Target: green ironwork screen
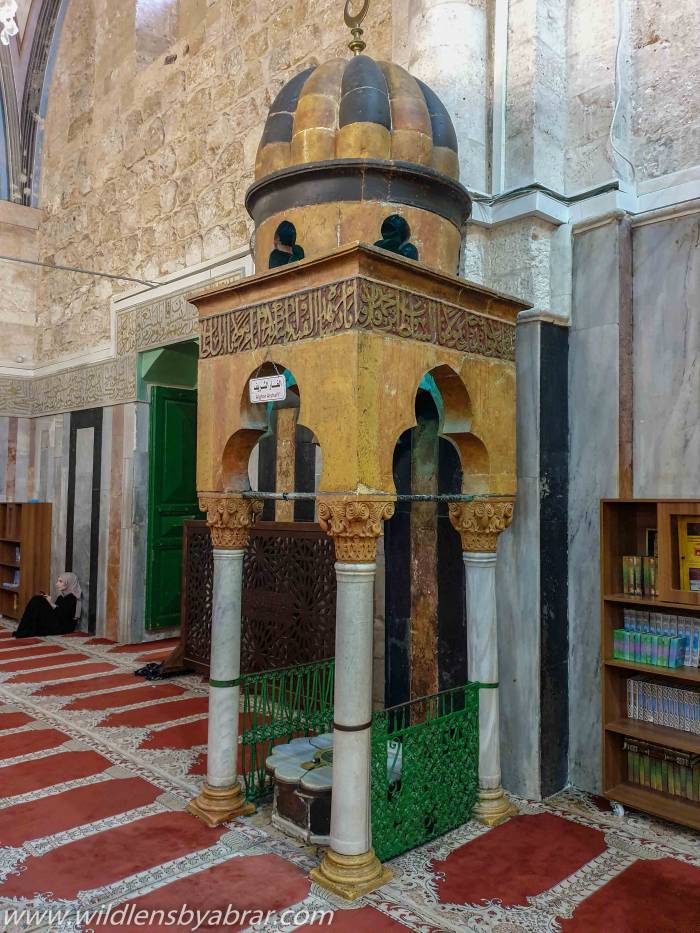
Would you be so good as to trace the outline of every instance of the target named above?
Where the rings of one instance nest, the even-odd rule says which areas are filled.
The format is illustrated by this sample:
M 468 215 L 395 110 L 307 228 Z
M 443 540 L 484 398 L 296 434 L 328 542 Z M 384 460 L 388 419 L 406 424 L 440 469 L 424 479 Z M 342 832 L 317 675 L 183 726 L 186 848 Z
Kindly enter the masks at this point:
M 287 742 L 296 737 L 332 731 L 333 720 L 334 662 L 332 658 L 318 662 L 241 676 L 238 680 L 241 696 L 241 765 L 239 769 L 243 774 L 246 799 L 255 800 L 272 791 L 272 783 L 265 771 L 265 762 L 274 745 Z
M 469 684 L 374 713 L 372 723 L 372 837 L 375 851 L 381 862 L 395 857 L 453 829 L 470 819 L 476 799 L 478 779 L 479 733 L 479 684 Z

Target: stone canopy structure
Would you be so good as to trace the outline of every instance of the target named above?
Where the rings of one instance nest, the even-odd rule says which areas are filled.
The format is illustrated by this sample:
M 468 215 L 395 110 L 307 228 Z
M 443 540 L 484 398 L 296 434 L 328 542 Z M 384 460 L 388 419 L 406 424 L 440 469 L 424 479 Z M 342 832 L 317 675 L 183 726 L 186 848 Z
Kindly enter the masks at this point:
M 300 73 L 283 88 L 272 105 L 258 151 L 255 180 L 245 199 L 256 225 L 256 274 L 234 285 L 192 297 L 200 316 L 197 488 L 213 534 L 214 576 L 207 783 L 189 810 L 213 826 L 246 810 L 236 772 L 239 653 L 241 618 L 241 566 L 251 523 L 262 507 L 250 485 L 249 462 L 256 443 L 269 429 L 270 408 L 252 401 L 249 379 L 283 371 L 293 375 L 300 420 L 321 447 L 323 466 L 315 493 L 317 520 L 335 542 L 337 588 L 332 800 L 329 849 L 311 878 L 348 900 L 379 887 L 392 876 L 372 850 L 371 766 L 373 608 L 377 542 L 395 511 L 394 453 L 399 438 L 416 424 L 416 395 L 428 376 L 441 403 L 440 433 L 458 451 L 463 490 L 450 504 L 450 520 L 462 538 L 470 681 L 484 685 L 479 702 L 478 798 L 474 814 L 491 826 L 514 812 L 501 787 L 495 572 L 497 535 L 511 524 L 515 491 L 515 320 L 527 304 L 454 277 L 470 199 L 458 180 L 457 140 L 447 112 L 435 95 L 401 68 L 365 57 L 356 36 L 350 61 L 335 60 Z M 367 244 L 377 240 L 384 218 L 394 213 L 409 222 L 420 263 Z M 294 224 L 305 259 L 267 270 L 265 260 L 282 221 Z M 437 629 L 437 615 L 427 623 Z

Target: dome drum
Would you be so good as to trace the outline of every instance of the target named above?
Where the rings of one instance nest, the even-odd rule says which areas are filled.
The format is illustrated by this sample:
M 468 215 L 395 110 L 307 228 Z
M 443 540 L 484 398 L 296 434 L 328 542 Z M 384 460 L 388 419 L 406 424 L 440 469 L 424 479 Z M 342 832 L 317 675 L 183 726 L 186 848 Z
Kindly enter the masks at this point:
M 470 215 L 471 201 L 467 192 L 459 183 L 435 171 L 410 163 L 358 158 L 309 163 L 280 170 L 253 184 L 246 193 L 246 208 L 257 226 L 273 215 L 299 207 L 334 202 L 380 201 L 390 205 L 403 204 L 435 213 L 461 230 Z
M 259 269 L 272 236 L 270 229 L 286 219 L 295 225 L 306 258 L 314 257 L 351 241 L 375 242 L 379 239 L 382 220 L 396 212 L 408 221 L 420 261 L 454 274 L 458 265 L 462 231 L 472 209 L 468 191 L 458 182 L 459 168 L 456 135 L 449 114 L 435 92 L 396 64 L 376 61 L 363 53 L 348 60 L 334 59 L 297 75 L 282 88 L 272 104 L 256 157 L 256 180 L 246 194 L 246 207 L 256 225 L 256 251 Z
M 397 205 L 381 201 L 346 202 L 340 201 L 295 208 L 272 215 L 256 227 L 255 244 L 255 258 L 257 271 L 267 269 L 267 259 L 274 247 L 274 236 L 279 223 L 285 220 L 295 224 L 298 243 L 303 245 L 306 258 L 322 257 L 337 247 L 356 242 L 372 244 L 379 238 L 382 224 L 388 215 L 396 212 Z M 400 212 L 410 226 L 412 242 L 418 250 L 420 263 L 452 275 L 457 274 L 462 235 L 456 227 L 430 211 L 401 204 Z

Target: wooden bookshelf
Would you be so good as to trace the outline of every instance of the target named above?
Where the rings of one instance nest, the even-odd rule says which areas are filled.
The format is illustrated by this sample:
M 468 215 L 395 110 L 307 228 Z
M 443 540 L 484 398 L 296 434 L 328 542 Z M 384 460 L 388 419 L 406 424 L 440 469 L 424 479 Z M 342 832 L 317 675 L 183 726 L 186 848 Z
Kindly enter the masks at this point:
M 609 800 L 700 830 L 700 803 L 629 782 L 627 772 L 627 755 L 623 748 L 625 736 L 691 754 L 700 754 L 700 736 L 673 728 L 627 718 L 627 679 L 641 673 L 657 683 L 683 688 L 700 688 L 700 669 L 692 667 L 668 668 L 613 658 L 613 632 L 622 627 L 625 607 L 689 617 L 700 621 L 700 594 L 681 590 L 678 576 L 677 537 L 677 516 L 700 514 L 700 502 L 692 500 L 603 499 L 601 503 L 601 658 L 603 777 L 604 794 Z M 623 593 L 622 574 L 622 556 L 627 555 L 643 555 L 647 553 L 647 529 L 657 529 L 658 574 L 657 583 L 658 597 L 628 595 Z
M 6 618 L 19 619 L 28 600 L 39 591 L 50 592 L 50 578 L 51 503 L 0 503 L 0 615 Z
M 627 680 L 637 674 L 644 674 L 652 682 L 684 688 L 700 687 L 700 669 L 692 667 L 668 668 L 613 658 L 613 632 L 623 627 L 624 609 L 629 608 L 686 616 L 700 621 L 700 594 L 680 590 L 677 556 L 672 552 L 676 546 L 678 516 L 700 514 L 698 501 L 638 499 L 602 499 L 600 512 L 601 640 L 601 678 L 603 698 L 603 785 L 605 796 L 621 804 L 700 830 L 700 804 L 628 781 L 626 753 L 623 748 L 625 736 L 694 755 L 700 753 L 700 737 L 691 733 L 627 717 Z M 647 533 L 648 529 L 656 529 L 658 561 L 657 588 L 660 597 L 627 595 L 622 591 L 622 556 L 629 554 L 647 554 Z

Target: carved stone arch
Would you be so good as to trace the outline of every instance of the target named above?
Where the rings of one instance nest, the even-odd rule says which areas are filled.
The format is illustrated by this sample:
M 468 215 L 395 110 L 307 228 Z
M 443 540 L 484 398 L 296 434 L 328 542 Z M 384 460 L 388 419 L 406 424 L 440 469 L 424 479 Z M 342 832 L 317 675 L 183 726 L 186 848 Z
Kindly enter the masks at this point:
M 247 491 L 251 489 L 249 465 L 253 451 L 260 440 L 272 432 L 272 412 L 293 409 L 297 411 L 297 424 L 301 427 L 305 427 L 299 416 L 301 409 L 301 391 L 294 375 L 283 363 L 267 361 L 248 374 L 244 382 L 240 401 L 239 428 L 229 437 L 222 454 L 222 477 L 224 490 L 230 492 Z M 285 399 L 265 404 L 250 402 L 248 383 L 251 378 L 268 376 L 284 374 L 287 382 L 287 394 Z M 318 445 L 317 437 L 311 432 L 314 443 Z
M 440 414 L 439 434 L 453 445 L 459 454 L 462 470 L 462 492 L 467 493 L 483 493 L 489 491 L 490 477 L 490 459 L 486 444 L 472 431 L 473 413 L 473 405 L 468 391 L 460 375 L 450 365 L 442 364 L 433 368 L 422 377 L 419 387 L 427 380 L 433 384 L 438 396 L 435 400 Z

